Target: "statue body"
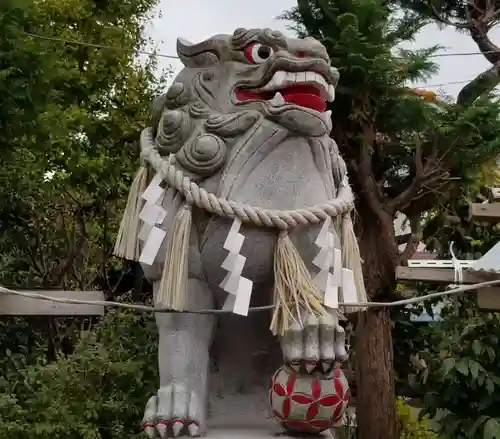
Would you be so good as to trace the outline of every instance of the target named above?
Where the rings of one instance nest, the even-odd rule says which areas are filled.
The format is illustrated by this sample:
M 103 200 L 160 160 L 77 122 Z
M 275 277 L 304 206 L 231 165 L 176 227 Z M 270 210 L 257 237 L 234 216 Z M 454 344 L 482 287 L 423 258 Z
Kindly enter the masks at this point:
M 324 203 L 336 197 L 339 187 L 346 183 L 345 166 L 332 139 L 330 113 L 326 111 L 326 102 L 333 100 L 339 72 L 331 66 L 325 48 L 315 39 L 290 39 L 275 31 L 238 29 L 233 35 L 218 35 L 195 46 L 179 39 L 178 53 L 185 66 L 157 107 L 154 118 L 151 141 L 162 156 L 167 157 L 208 192 L 235 202 L 268 209 L 290 210 Z M 250 317 L 160 313 L 156 315 L 159 334 L 159 364 L 160 382 L 158 392 L 148 401 L 144 419 L 145 431 L 150 437 L 202 436 L 206 431 L 208 406 L 216 419 L 232 416 L 231 409 L 250 418 L 266 415 L 268 379 L 280 364 L 279 350 L 269 331 L 269 313 L 254 313 Z M 228 294 L 219 286 L 228 272 L 221 267 L 227 254 L 223 246 L 232 224 L 231 220 L 194 207 L 189 251 L 187 309 L 222 309 Z M 335 343 L 335 336 L 341 329 L 335 319 L 306 318 L 306 328 L 294 327 L 280 339 L 285 362 L 301 368 L 313 363 L 329 374 L 334 362 L 346 359 L 342 337 Z M 254 282 L 251 306 L 269 305 L 272 299 L 273 275 L 273 253 L 277 239 L 276 230 L 244 223 L 240 232 L 246 237 L 240 253 L 246 257 L 243 275 Z M 314 242 L 322 225 L 308 225 L 291 229 L 290 236 L 304 261 L 312 261 L 319 250 Z M 143 265 L 144 273 L 158 291 L 164 259 L 160 255 L 152 266 Z M 165 198 L 164 205 L 169 214 L 162 227 L 168 231 L 172 211 L 179 209 L 180 200 Z M 248 394 L 249 406 L 245 409 L 232 400 Z

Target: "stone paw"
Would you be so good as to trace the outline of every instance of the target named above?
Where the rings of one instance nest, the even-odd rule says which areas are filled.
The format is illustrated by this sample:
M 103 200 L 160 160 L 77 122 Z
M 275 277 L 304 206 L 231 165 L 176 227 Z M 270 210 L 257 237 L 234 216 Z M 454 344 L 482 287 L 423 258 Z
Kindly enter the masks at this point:
M 174 384 L 162 387 L 158 390 L 157 395 L 152 396 L 148 401 L 146 405 L 142 426 L 148 437 L 153 438 L 197 437 L 201 436 L 204 419 L 203 412 L 203 403 L 195 392 L 187 389 L 184 385 Z
M 333 315 L 321 316 L 310 315 L 303 319 L 303 325 L 296 321 L 291 325 L 290 330 L 281 338 L 281 345 L 285 363 L 291 367 L 297 372 L 302 371 L 309 373 L 319 371 L 325 374 L 329 374 L 332 370 L 336 362 L 343 362 L 347 360 L 348 356 L 346 349 L 346 336 L 344 328 L 339 323 L 337 317 Z

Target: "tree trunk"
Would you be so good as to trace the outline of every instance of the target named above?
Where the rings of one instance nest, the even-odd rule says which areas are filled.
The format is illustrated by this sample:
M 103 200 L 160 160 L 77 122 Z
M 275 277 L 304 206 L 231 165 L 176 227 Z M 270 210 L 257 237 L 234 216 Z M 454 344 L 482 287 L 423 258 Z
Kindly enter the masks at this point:
M 356 407 L 358 428 L 357 439 L 399 439 L 399 424 L 396 416 L 393 353 L 390 312 L 388 308 L 370 308 L 365 312 L 359 314 L 357 319 L 355 352 L 356 358 L 357 405 Z M 369 298 L 374 301 L 391 301 L 395 285 L 395 268 L 399 260 L 398 252 L 392 216 L 381 209 L 375 215 L 365 203 L 358 202 L 358 219 L 356 226 L 363 266 L 365 284 Z
M 357 365 L 356 369 L 357 395 L 356 407 L 358 427 L 357 439 L 398 439 L 399 435 L 395 404 L 395 392 L 392 339 L 390 314 L 388 308 L 372 309 L 359 314 L 356 335 L 356 353 Z

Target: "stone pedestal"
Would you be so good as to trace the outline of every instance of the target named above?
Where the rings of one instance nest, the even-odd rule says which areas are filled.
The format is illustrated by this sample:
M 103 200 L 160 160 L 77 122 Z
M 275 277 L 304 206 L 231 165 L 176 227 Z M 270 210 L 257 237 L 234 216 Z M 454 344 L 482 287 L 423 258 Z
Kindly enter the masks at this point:
M 208 439 L 261 439 L 281 437 L 287 437 L 271 415 L 269 408 L 269 387 L 272 376 L 283 363 L 281 351 L 278 341 L 271 334 L 269 330 L 270 315 L 266 313 L 256 313 L 246 317 L 232 316 L 222 316 L 219 320 L 217 334 L 212 351 L 212 357 L 209 408 Z M 327 432 L 318 437 L 333 438 L 331 433 Z
M 264 423 L 259 426 L 254 425 L 254 426 L 228 427 L 213 425 L 205 439 L 264 439 L 281 438 L 285 439 L 291 437 L 282 433 L 275 423 L 271 424 Z M 315 436 L 319 439 L 334 439 L 334 435 L 329 432 L 324 432 L 321 436 Z M 294 436 L 295 439 L 300 438 L 300 436 Z

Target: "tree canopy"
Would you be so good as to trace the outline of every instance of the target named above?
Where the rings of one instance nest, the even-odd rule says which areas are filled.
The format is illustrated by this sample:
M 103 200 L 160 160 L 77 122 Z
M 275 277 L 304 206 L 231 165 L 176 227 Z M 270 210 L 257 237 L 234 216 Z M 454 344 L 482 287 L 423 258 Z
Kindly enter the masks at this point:
M 443 205 L 462 196 L 461 185 L 477 178 L 480 167 L 495 157 L 499 146 L 498 101 L 485 92 L 465 106 L 455 102 L 441 102 L 437 105 L 430 105 L 423 95 L 411 89 L 412 83 L 427 80 L 438 69 L 428 57 L 440 50 L 438 46 L 415 51 L 398 49 L 400 43 L 411 40 L 429 21 L 427 16 L 411 8 L 402 9 L 400 14 L 392 14 L 390 4 L 377 0 L 299 0 L 296 8 L 284 14 L 283 18 L 291 20 L 298 35 L 312 35 L 325 44 L 335 67 L 340 71 L 340 80 L 335 103 L 331 106 L 334 126 L 331 133 L 347 163 L 351 182 L 357 196 L 357 230 L 364 266 L 365 281 L 370 297 L 378 301 L 394 299 L 397 295 L 395 269 L 397 265 L 404 265 L 413 255 L 423 235 L 423 218 Z M 373 310 L 361 315 L 358 322 L 356 351 L 358 375 L 358 406 L 361 439 L 397 438 L 397 428 L 394 410 L 394 385 L 390 318 L 387 310 Z M 393 224 L 395 216 L 402 213 L 409 219 L 412 230 L 402 251 Z

